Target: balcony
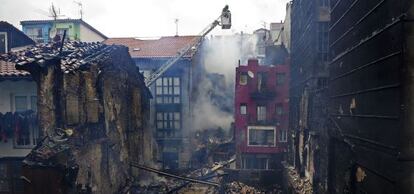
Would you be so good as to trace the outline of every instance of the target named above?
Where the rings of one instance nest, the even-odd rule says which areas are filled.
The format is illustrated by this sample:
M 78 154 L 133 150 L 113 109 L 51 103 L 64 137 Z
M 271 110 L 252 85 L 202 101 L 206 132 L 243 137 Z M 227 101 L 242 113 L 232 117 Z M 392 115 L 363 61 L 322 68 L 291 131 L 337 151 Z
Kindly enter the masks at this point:
M 276 126 L 280 125 L 280 121 L 275 119 L 259 120 L 259 122 L 256 118 L 250 117 L 248 120 L 248 125 L 252 125 L 269 126 Z
M 272 90 L 267 89 L 263 89 L 261 90 L 257 90 L 253 92 L 250 93 L 251 98 L 255 100 L 271 100 L 275 99 L 276 95 L 276 92 Z

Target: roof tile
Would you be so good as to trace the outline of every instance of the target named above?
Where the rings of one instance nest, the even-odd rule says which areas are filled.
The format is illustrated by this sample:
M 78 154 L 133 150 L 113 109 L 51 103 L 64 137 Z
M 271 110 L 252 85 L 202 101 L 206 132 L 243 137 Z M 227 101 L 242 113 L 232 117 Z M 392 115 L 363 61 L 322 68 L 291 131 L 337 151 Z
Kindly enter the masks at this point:
M 168 36 L 166 37 L 162 37 L 158 39 L 153 40 L 149 40 L 133 38 L 110 38 L 104 41 L 105 44 L 110 44 L 123 45 L 129 47 L 129 52 L 132 58 L 137 58 L 168 57 L 172 57 L 176 55 L 180 50 L 189 44 L 197 41 L 200 36 Z M 187 57 L 191 57 L 195 53 L 190 53 L 184 56 Z
M 30 77 L 30 73 L 26 71 L 22 70 L 17 70 L 14 63 L 4 61 L 0 61 L 0 77 L 6 78 L 7 77 Z

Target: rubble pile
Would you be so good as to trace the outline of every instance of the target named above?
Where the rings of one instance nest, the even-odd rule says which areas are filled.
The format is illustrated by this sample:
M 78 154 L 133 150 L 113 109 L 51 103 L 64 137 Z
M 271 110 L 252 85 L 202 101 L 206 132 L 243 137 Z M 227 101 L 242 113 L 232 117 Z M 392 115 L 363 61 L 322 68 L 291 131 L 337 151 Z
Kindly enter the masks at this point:
M 213 165 L 214 162 L 218 162 L 227 160 L 232 157 L 235 153 L 234 141 L 229 136 L 221 127 L 216 129 L 207 129 L 195 132 L 196 133 L 192 134 L 193 138 L 191 140 L 191 144 L 195 149 L 192 156 L 191 161 L 193 168 L 201 168 L 205 165 Z
M 225 185 L 225 193 L 236 194 L 263 194 L 266 192 L 261 191 L 256 188 L 249 186 L 240 182 L 238 182 L 234 181 L 234 182 L 229 183 Z
M 297 193 L 305 194 L 309 194 L 313 193 L 312 185 L 309 180 L 305 177 L 306 178 L 301 178 L 294 168 L 290 166 L 285 166 L 286 170 L 288 174 L 288 179 L 289 183 Z

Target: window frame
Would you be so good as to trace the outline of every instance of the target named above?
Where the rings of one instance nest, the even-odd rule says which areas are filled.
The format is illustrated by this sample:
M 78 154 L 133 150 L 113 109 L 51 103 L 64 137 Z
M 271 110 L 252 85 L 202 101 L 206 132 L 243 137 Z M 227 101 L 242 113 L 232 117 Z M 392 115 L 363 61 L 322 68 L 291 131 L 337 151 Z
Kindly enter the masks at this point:
M 239 85 L 244 86 L 248 84 L 248 76 L 247 72 L 240 72 L 239 83 Z
M 266 121 L 267 119 L 267 107 L 264 105 L 257 105 L 256 110 L 256 116 L 257 121 Z M 264 108 L 264 111 L 260 111 L 260 108 Z M 258 114 L 260 113 L 265 113 L 263 114 Z
M 247 131 L 247 146 L 252 147 L 276 147 L 276 143 L 277 136 L 276 131 L 276 127 L 272 126 L 248 126 Z M 272 145 L 266 144 L 268 145 L 258 144 L 251 144 L 250 139 L 251 134 L 250 133 L 251 130 L 260 130 L 269 131 L 273 131 L 273 143 Z
M 286 73 L 282 72 L 278 72 L 280 73 L 276 73 L 276 85 L 279 86 L 285 85 L 286 81 Z
M 158 130 L 180 130 L 182 127 L 182 116 L 180 112 L 174 111 L 159 111 L 155 113 L 155 128 Z M 161 127 L 159 127 L 159 125 L 161 122 Z
M 181 78 L 177 76 L 167 76 L 165 77 L 161 77 L 156 80 L 155 85 L 155 103 L 158 104 L 179 104 L 183 103 L 181 98 L 182 92 L 181 88 L 182 84 Z
M 241 115 L 247 115 L 247 104 L 245 103 L 240 103 L 240 105 L 239 110 Z M 244 112 L 243 114 L 242 107 L 244 107 Z
M 275 105 L 275 115 L 279 116 L 283 116 L 285 113 L 284 109 L 283 104 L 277 103 Z
M 283 129 L 279 129 L 278 142 L 285 143 L 287 142 L 287 130 L 285 129 L 281 130 Z
M 27 96 L 19 95 L 14 95 L 14 112 L 23 112 L 29 110 L 28 104 L 28 100 Z M 20 110 L 20 107 L 18 111 L 17 101 L 17 98 L 24 98 L 25 105 L 25 109 L 24 110 Z

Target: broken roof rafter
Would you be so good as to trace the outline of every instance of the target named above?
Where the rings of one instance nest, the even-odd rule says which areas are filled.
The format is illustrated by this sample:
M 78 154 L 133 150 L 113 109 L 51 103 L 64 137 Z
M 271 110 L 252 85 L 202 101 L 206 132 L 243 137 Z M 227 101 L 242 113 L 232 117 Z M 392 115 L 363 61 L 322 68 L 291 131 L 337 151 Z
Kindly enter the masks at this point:
M 40 66 L 44 65 L 46 61 L 53 60 L 60 60 L 61 68 L 62 72 L 68 73 L 77 69 L 86 64 L 93 62 L 94 60 L 98 60 L 102 59 L 101 57 L 110 52 L 110 50 L 116 48 L 113 46 L 108 46 L 104 44 L 96 42 L 97 43 L 89 43 L 74 41 L 65 42 L 62 48 L 62 52 L 60 52 L 61 43 L 56 43 L 38 44 L 34 46 L 21 50 L 7 53 L 7 54 L 0 55 L 0 60 L 9 61 L 7 62 L 15 63 L 17 70 L 26 70 L 31 65 L 36 64 Z

